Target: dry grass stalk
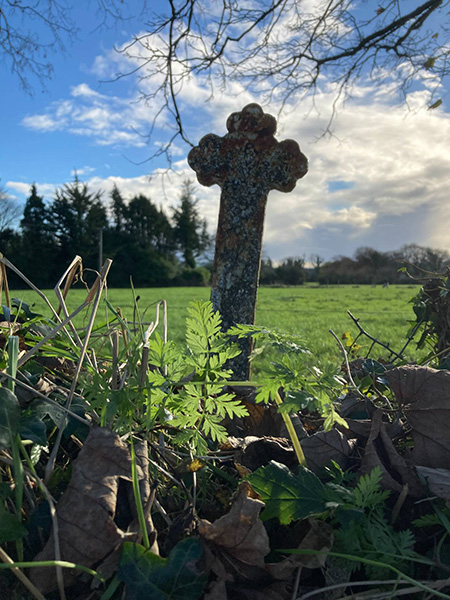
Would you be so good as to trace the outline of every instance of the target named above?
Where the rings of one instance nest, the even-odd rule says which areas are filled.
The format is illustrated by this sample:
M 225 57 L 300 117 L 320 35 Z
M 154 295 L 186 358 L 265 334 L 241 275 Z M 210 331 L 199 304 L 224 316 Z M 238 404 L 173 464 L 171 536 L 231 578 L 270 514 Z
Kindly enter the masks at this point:
M 12 572 L 21 582 L 36 599 L 37 600 L 46 600 L 44 596 L 41 593 L 28 578 L 20 569 L 16 567 L 12 567 L 11 570 Z M 10 564 L 14 564 L 14 562 L 8 554 L 0 547 L 0 560 L 5 563 Z
M 2 299 L 3 287 L 5 290 L 5 296 L 6 306 L 11 310 L 11 303 L 10 299 L 8 283 L 6 270 L 5 265 L 2 261 L 4 257 L 0 252 L 0 305 Z
M 61 323 L 61 320 L 53 306 L 44 293 L 27 278 L 14 264 L 9 261 L 6 257 L 0 256 L 0 270 L 3 269 L 6 278 L 6 272 L 5 267 L 7 267 L 15 273 L 35 292 L 41 297 L 52 312 L 57 322 Z M 64 332 L 73 345 L 76 345 L 70 334 L 64 326 L 63 328 Z M 66 324 L 70 322 L 68 319 L 65 323 Z
M 59 280 L 54 289 L 56 295 L 59 301 L 59 305 L 56 311 L 58 316 L 64 307 L 65 316 L 67 317 L 67 309 L 65 304 L 65 300 L 68 294 L 69 290 L 73 283 L 73 281 L 78 270 L 82 273 L 82 261 L 81 257 L 77 255 L 72 261 L 69 266 Z M 64 288 L 62 294 L 60 289 L 62 284 L 65 280 Z
M 72 383 L 66 402 L 66 409 L 69 409 L 78 383 L 78 379 L 86 356 L 91 334 L 101 297 L 103 290 L 106 285 L 106 280 L 112 261 L 107 259 L 93 287 L 96 289 L 96 294 L 80 355 L 73 378 Z M 66 415 L 64 414 L 59 424 L 59 431 L 45 470 L 45 481 L 48 482 L 52 474 L 63 432 L 66 419 Z M 86 300 L 83 304 L 89 304 L 92 296 L 89 292 Z

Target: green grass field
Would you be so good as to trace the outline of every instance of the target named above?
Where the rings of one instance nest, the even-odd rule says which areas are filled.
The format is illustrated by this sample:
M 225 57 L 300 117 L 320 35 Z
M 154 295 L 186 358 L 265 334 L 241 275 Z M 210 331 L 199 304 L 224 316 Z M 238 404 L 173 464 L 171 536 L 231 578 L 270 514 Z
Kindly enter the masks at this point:
M 313 354 L 315 363 L 340 362 L 341 358 L 336 342 L 329 332 L 330 328 L 341 338 L 343 333 L 349 331 L 355 336 L 359 332 L 347 314 L 348 309 L 358 319 L 365 330 L 381 341 L 389 344 L 395 350 L 400 350 L 405 343 L 410 321 L 415 319 L 410 301 L 420 288 L 412 286 L 382 286 L 339 286 L 321 287 L 305 286 L 289 288 L 263 288 L 259 290 L 256 324 L 272 329 L 300 335 Z M 150 288 L 136 290 L 139 310 L 144 314 L 144 322 L 155 320 L 155 303 L 164 298 L 168 305 L 169 338 L 181 343 L 183 339 L 186 308 L 189 302 L 194 299 L 209 300 L 209 288 Z M 124 315 L 131 320 L 133 316 L 133 295 L 131 290 L 109 289 L 107 295 L 109 302 L 115 307 L 120 307 Z M 49 316 L 50 311 L 33 291 L 16 291 L 12 295 L 34 305 L 36 311 Z M 82 289 L 70 291 L 67 301 L 70 310 L 81 304 L 86 294 Z M 423 353 L 419 353 L 411 343 L 406 354 L 409 360 L 418 360 Z M 77 326 L 87 324 L 88 312 L 76 319 Z M 56 306 L 56 298 L 53 291 L 46 291 L 47 298 Z M 98 318 L 106 317 L 106 305 L 102 302 Z M 372 354 L 373 358 L 388 357 L 381 349 Z M 364 337 L 362 353 L 371 343 Z

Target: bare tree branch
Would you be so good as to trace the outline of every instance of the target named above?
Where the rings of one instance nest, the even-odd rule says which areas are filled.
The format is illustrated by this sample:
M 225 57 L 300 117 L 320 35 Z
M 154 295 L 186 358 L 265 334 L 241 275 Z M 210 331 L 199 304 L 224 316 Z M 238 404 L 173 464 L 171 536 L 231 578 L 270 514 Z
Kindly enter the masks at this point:
M 53 74 L 52 55 L 65 50 L 66 44 L 71 43 L 76 39 L 81 27 L 86 25 L 76 23 L 72 15 L 72 7 L 64 0 L 0 0 L 0 59 L 18 79 L 26 92 L 31 94 L 33 90 L 32 80 L 36 79 L 43 87 Z M 111 23 L 127 20 L 126 10 L 127 6 L 120 0 L 97 0 L 97 5 L 93 4 L 92 8 L 98 22 L 96 29 L 107 26 Z M 146 0 L 141 0 L 142 10 L 146 9 Z
M 2 187 L 0 187 L 0 235 L 12 226 L 14 222 L 18 220 L 21 214 L 21 209 Z
M 449 0 L 418 0 L 401 3 L 397 0 L 380 0 L 373 9 L 370 2 L 365 2 L 364 11 L 356 0 L 325 0 L 313 6 L 303 0 L 262 0 L 257 3 L 225 0 L 206 3 L 201 0 L 169 0 L 170 13 L 157 15 L 147 26 L 147 31 L 120 50 L 129 59 L 132 66 L 127 74 L 138 74 L 151 90 L 142 96 L 147 100 L 160 100 L 166 112 L 171 115 L 175 136 L 189 142 L 180 107 L 180 98 L 183 87 L 194 76 L 199 77 L 204 85 L 208 86 L 212 98 L 216 86 L 225 87 L 228 81 L 239 81 L 246 89 L 264 96 L 268 102 L 276 92 L 276 100 L 286 103 L 295 95 L 296 101 L 303 94 L 316 92 L 321 75 L 336 85 L 336 99 L 351 96 L 352 87 L 361 75 L 377 80 L 384 78 L 394 82 L 405 95 L 410 85 L 421 80 L 438 87 L 449 74 Z

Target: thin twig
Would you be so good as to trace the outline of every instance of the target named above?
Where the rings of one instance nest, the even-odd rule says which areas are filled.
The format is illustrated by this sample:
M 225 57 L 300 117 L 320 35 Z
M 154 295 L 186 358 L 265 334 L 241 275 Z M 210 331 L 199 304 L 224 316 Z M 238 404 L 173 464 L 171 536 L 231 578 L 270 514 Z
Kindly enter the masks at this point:
M 366 400 L 366 398 L 362 392 L 359 389 L 355 382 L 354 382 L 348 358 L 348 354 L 340 339 L 338 337 L 333 330 L 329 329 L 329 333 L 334 337 L 338 344 L 340 348 L 344 358 L 347 374 L 349 380 L 351 384 L 353 389 L 360 398 Z
M 293 590 L 292 597 L 291 595 L 291 600 L 296 600 L 300 583 L 300 579 L 303 567 L 301 565 L 297 568 L 296 575 Z
M 355 324 L 360 332 L 373 342 L 373 345 L 377 344 L 389 351 L 390 355 L 395 355 L 399 360 L 404 360 L 404 357 L 396 352 L 390 348 L 389 344 L 385 344 L 372 336 L 359 324 L 359 318 L 357 318 L 348 310 L 347 313 Z
M 164 508 L 159 501 L 155 498 L 153 502 L 153 503 L 155 507 L 159 512 L 166 523 L 169 527 L 172 525 L 172 521 L 168 515 L 168 514 Z
M 394 507 L 391 512 L 390 523 L 393 524 L 396 520 L 403 505 L 408 495 L 409 491 L 409 486 L 406 482 L 402 487 L 402 489 L 398 497 Z
M 37 600 L 46 600 L 42 594 L 23 572 L 17 567 L 12 567 L 11 570 L 12 572 L 21 582 L 36 599 Z M 10 556 L 6 553 L 4 549 L 0 547 L 0 560 L 5 563 L 10 564 L 14 564 L 14 562 Z

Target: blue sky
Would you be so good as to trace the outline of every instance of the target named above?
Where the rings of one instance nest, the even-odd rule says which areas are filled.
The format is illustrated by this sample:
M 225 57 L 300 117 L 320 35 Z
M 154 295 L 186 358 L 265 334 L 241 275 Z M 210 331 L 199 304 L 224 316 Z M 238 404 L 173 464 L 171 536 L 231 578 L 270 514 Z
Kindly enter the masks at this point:
M 279 118 L 278 139 L 292 138 L 298 141 L 310 164 L 309 172 L 291 194 L 270 193 L 267 209 L 263 252 L 277 261 L 288 256 L 319 254 L 326 259 L 339 255 L 351 255 L 360 246 L 371 246 L 383 251 L 396 249 L 407 243 L 417 243 L 450 250 L 448 190 L 450 186 L 450 121 L 448 97 L 443 90 L 443 105 L 432 111 L 426 109 L 432 95 L 428 87 L 417 85 L 408 95 L 406 104 L 397 95 L 388 79 L 383 85 L 361 80 L 354 86 L 353 97 L 339 111 L 333 125 L 333 137 L 321 137 L 331 114 L 335 91 L 331 83 L 323 77 L 314 104 L 307 98 L 300 101 L 294 97 Z M 143 192 L 169 212 L 177 202 L 183 180 L 196 177 L 185 162 L 189 147 L 178 140 L 174 146 L 172 170 L 167 173 L 164 159 L 148 160 L 171 131 L 168 126 L 156 130 L 150 143 L 146 138 L 158 105 L 139 102 L 140 90 L 149 91 L 152 84 L 132 76 L 113 82 L 113 73 L 132 67 L 132 63 L 113 51 L 142 30 L 142 15 L 107 28 L 96 28 L 98 18 L 91 2 L 80 2 L 73 17 L 83 25 L 76 42 L 66 44 L 66 53 L 58 52 L 49 56 L 54 66 L 54 76 L 43 91 L 38 81 L 33 81 L 33 96 L 26 95 L 5 64 L 0 63 L 2 90 L 0 101 L 2 141 L 0 145 L 0 183 L 22 206 L 33 182 L 49 202 L 56 187 L 72 180 L 74 171 L 95 190 L 102 189 L 105 203 L 113 184 L 117 184 L 126 199 Z M 180 92 L 180 101 L 186 116 L 190 138 L 195 142 L 207 133 L 226 134 L 226 116 L 251 102 L 261 101 L 259 94 L 251 94 L 235 82 L 222 92 L 217 89 L 211 102 L 203 81 L 193 78 Z M 220 193 L 217 187 L 205 188 L 197 184 L 197 194 L 201 213 L 207 218 L 210 231 L 215 232 Z M 263 109 L 277 116 L 279 104 L 275 101 Z M 127 5 L 131 10 L 139 3 L 131 1 Z

